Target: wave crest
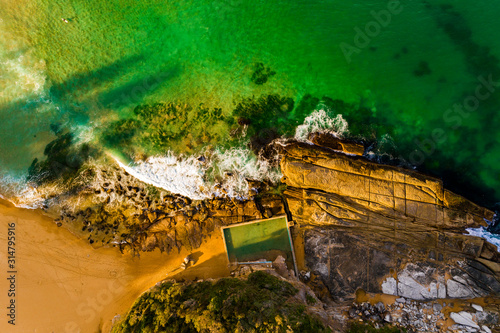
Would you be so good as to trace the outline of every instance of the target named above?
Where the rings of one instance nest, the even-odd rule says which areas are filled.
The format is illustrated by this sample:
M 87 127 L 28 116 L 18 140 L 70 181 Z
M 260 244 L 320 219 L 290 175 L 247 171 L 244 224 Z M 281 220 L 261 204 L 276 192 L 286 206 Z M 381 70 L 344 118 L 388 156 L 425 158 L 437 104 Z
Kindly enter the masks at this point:
M 337 137 L 343 137 L 349 133 L 347 121 L 343 118 L 342 114 L 332 115 L 331 112 L 322 108 L 314 111 L 308 116 L 304 120 L 303 124 L 298 126 L 296 129 L 294 139 L 301 141 L 308 141 L 309 134 L 316 132 L 328 133 Z
M 180 194 L 198 200 L 224 195 L 242 199 L 246 198 L 249 190 L 247 179 L 256 180 L 266 180 L 275 183 L 282 177 L 279 170 L 273 167 L 272 162 L 255 156 L 249 148 L 234 147 L 230 149 L 218 149 L 214 151 L 207 151 L 199 157 L 191 156 L 187 157 L 177 156 L 171 152 L 163 156 L 155 156 L 148 159 L 127 165 L 117 158 L 113 157 L 122 169 L 143 182 L 163 189 L 170 192 Z

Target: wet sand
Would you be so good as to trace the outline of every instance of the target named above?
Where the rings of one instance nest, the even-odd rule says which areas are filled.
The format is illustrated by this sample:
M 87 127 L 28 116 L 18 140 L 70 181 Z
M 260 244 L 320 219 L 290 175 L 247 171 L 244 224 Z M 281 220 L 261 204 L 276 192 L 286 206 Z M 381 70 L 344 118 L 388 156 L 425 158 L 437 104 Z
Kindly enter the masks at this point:
M 0 318 L 0 332 L 108 332 L 113 318 L 118 314 L 124 314 L 138 296 L 161 280 L 167 278 L 203 279 L 228 275 L 227 260 L 220 232 L 214 235 L 193 252 L 197 261 L 194 266 L 183 272 L 179 267 L 183 259 L 189 252 L 185 249 L 178 254 L 162 254 L 158 251 L 141 254 L 140 258 L 133 258 L 128 254 L 122 254 L 115 248 L 104 248 L 94 249 L 84 240 L 78 239 L 68 231 L 58 227 L 50 220 L 37 211 L 16 208 L 4 201 L 0 201 L 0 308 L 2 312 Z M 16 251 L 16 326 L 9 325 L 7 315 L 10 299 L 7 294 L 9 288 L 7 260 L 7 236 L 9 223 L 15 223 Z

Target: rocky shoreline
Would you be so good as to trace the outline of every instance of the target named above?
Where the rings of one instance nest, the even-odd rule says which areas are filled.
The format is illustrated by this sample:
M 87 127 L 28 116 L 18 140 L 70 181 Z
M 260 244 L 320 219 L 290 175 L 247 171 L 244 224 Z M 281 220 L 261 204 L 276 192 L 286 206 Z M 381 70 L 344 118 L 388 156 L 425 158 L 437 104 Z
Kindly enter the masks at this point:
M 249 192 L 254 196 L 248 200 L 239 200 L 226 196 L 205 200 L 193 200 L 187 197 L 171 193 L 143 184 L 118 167 L 112 166 L 106 170 L 98 169 L 87 172 L 92 174 L 92 181 L 86 181 L 86 186 L 79 186 L 69 194 L 52 198 L 50 204 L 44 209 L 45 213 L 54 218 L 56 223 L 69 229 L 78 236 L 86 238 L 94 246 L 118 246 L 122 252 L 130 252 L 135 255 L 139 255 L 141 251 L 152 251 L 157 248 L 168 253 L 183 248 L 194 249 L 200 246 L 204 238 L 209 237 L 214 229 L 226 225 L 284 214 L 284 206 L 281 196 L 268 193 L 258 194 L 254 191 Z M 264 192 L 270 190 L 267 184 L 254 182 L 252 186 Z
M 314 137 L 311 144 L 292 142 L 280 147 L 282 180 L 286 187 L 284 191 L 265 183 L 249 181 L 249 200 L 238 200 L 226 196 L 203 200 L 194 200 L 143 184 L 114 165 L 106 169 L 88 168 L 77 177 L 70 191 L 49 199 L 44 212 L 55 218 L 56 223 L 69 229 L 79 237 L 86 238 L 94 246 L 114 246 L 135 255 L 158 248 L 168 253 L 183 248 L 194 250 L 217 228 L 231 224 L 286 214 L 295 224 L 292 231 L 295 243 L 303 242 L 303 259 L 300 269 L 313 277 L 306 282 L 328 306 L 351 304 L 361 315 L 345 312 L 344 320 L 367 320 L 379 323 L 391 323 L 383 312 L 368 316 L 362 314 L 373 309 L 355 302 L 358 290 L 373 294 L 383 294 L 411 300 L 413 305 L 452 299 L 467 300 L 488 297 L 497 301 L 500 293 L 500 256 L 495 246 L 478 237 L 464 235 L 465 228 L 486 226 L 485 219 L 492 221 L 494 213 L 445 189 L 441 181 L 406 169 L 374 163 L 362 157 L 362 146 L 353 142 L 344 142 L 330 138 Z M 416 332 L 427 327 L 431 331 L 443 331 L 449 327 L 457 330 L 472 331 L 453 324 L 411 327 L 402 322 L 397 324 Z M 498 325 L 498 305 L 491 310 L 497 320 L 487 324 L 494 332 Z M 445 321 L 451 318 L 449 312 L 446 318 L 435 317 Z M 423 312 L 426 306 L 418 305 Z
M 464 235 L 465 228 L 486 226 L 485 219 L 492 220 L 494 213 L 445 189 L 441 181 L 412 171 L 391 166 L 377 164 L 357 156 L 349 156 L 329 148 L 295 143 L 286 146 L 281 168 L 287 188 L 284 194 L 291 215 L 303 233 L 306 267 L 324 284 L 335 301 L 351 301 L 360 290 L 371 293 L 388 295 L 412 300 L 417 308 L 406 309 L 405 313 L 417 315 L 427 307 L 426 302 L 455 299 L 463 300 L 481 297 L 491 297 L 497 302 L 500 291 L 499 274 L 500 257 L 495 246 L 478 237 Z M 448 312 L 442 320 L 453 320 L 439 326 L 417 325 L 408 315 L 396 323 L 414 332 L 445 331 L 450 327 L 456 331 L 480 331 L 480 320 L 470 320 L 474 325 L 461 325 L 459 316 Z M 388 311 L 389 317 L 378 315 L 363 315 L 364 309 L 360 317 L 351 315 L 351 319 L 394 324 L 395 311 Z M 488 323 L 490 328 L 498 329 L 498 306 L 494 305 L 492 310 L 496 319 Z

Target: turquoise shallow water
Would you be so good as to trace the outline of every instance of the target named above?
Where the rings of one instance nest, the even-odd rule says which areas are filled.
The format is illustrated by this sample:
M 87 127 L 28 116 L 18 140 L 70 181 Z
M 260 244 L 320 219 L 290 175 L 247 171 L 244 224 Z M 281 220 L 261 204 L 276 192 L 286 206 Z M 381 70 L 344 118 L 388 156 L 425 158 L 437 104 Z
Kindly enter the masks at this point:
M 500 42 L 496 37 L 500 8 L 494 2 L 483 0 L 472 3 L 466 1 L 438 2 L 413 1 L 396 4 L 385 25 L 378 24 L 373 13 L 385 12 L 394 2 L 375 0 L 344 2 L 330 0 L 298 1 L 257 1 L 235 0 L 170 2 L 165 0 L 147 1 L 118 0 L 90 4 L 86 1 L 37 1 L 28 2 L 3 1 L 0 5 L 0 61 L 2 65 L 0 79 L 0 164 L 3 174 L 24 175 L 34 157 L 43 158 L 43 149 L 55 136 L 50 126 L 55 124 L 74 133 L 82 140 L 88 140 L 100 146 L 99 132 L 114 121 L 131 117 L 133 109 L 139 104 L 161 102 L 219 107 L 225 119 L 229 119 L 238 103 L 245 98 L 273 94 L 293 98 L 296 107 L 306 95 L 343 100 L 357 107 L 331 110 L 333 114 L 340 112 L 349 123 L 351 133 L 379 143 L 376 152 L 402 158 L 424 171 L 444 178 L 451 187 L 476 200 L 494 202 L 500 200 L 499 95 L 495 86 L 479 88 L 483 97 L 474 105 L 477 86 L 482 84 L 480 77 L 500 82 Z M 274 72 L 263 85 L 251 81 L 257 62 Z M 303 120 L 303 114 L 293 113 L 289 126 L 299 125 Z M 473 111 L 454 109 L 454 104 L 473 103 Z M 217 123 L 217 132 L 231 131 L 231 125 L 224 122 Z M 357 28 L 371 36 L 356 44 Z M 343 50 L 348 45 L 357 49 L 347 59 Z M 194 123 L 204 122 L 192 111 L 187 117 Z M 114 150 L 123 148 L 115 143 Z

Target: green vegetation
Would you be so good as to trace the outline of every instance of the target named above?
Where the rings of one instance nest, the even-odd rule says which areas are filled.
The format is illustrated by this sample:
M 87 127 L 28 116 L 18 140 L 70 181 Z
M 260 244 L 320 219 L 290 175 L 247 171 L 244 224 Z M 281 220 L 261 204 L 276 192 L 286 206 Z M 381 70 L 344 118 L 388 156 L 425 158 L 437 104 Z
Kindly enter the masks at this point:
M 296 332 L 330 332 L 320 321 L 307 313 L 304 306 L 291 299 L 298 291 L 289 283 L 262 272 L 255 272 L 250 275 L 246 281 L 234 278 L 226 278 L 213 282 L 202 282 L 187 284 L 165 283 L 151 291 L 144 293 L 135 303 L 125 318 L 113 328 L 112 333 L 129 332 L 170 332 L 174 333 L 191 332 Z
M 315 298 L 308 294 L 306 296 L 306 300 L 307 304 L 312 305 L 313 305 L 317 302 Z

